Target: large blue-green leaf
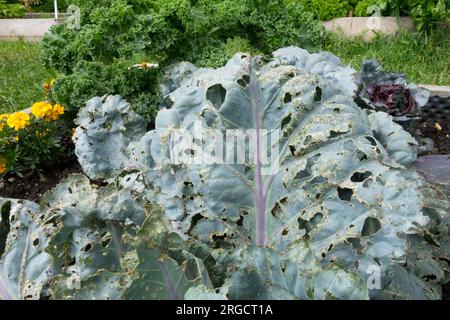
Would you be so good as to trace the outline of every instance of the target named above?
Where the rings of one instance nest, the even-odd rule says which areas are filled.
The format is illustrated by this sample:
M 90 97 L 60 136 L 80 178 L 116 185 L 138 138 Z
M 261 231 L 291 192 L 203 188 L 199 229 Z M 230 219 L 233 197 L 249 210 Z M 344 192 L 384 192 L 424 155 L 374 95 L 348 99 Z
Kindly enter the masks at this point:
M 108 96 L 104 102 L 101 98 L 95 98 L 87 102 L 86 107 L 81 110 L 76 121 L 78 125 L 73 138 L 75 143 L 78 160 L 83 167 L 84 171 L 93 179 L 99 179 L 107 177 L 121 171 L 128 159 L 127 148 L 129 143 L 138 138 L 145 132 L 145 123 L 144 119 L 134 113 L 130 112 L 129 104 L 119 96 Z
M 215 256 L 228 262 L 239 257 L 235 252 L 246 252 L 254 246 L 264 247 L 271 259 L 282 259 L 281 254 L 293 243 L 300 240 L 308 244 L 319 264 L 343 269 L 346 276 L 355 273 L 364 279 L 368 277 L 368 268 L 376 266 L 384 275 L 391 266 L 403 260 L 408 244 L 400 235 L 415 232 L 417 226 L 427 222 L 422 213 L 423 200 L 419 190 L 422 182 L 414 171 L 402 167 L 416 157 L 413 138 L 391 122 L 388 132 L 377 124 L 380 114 L 371 119 L 352 101 L 355 87 L 353 69 L 340 65 L 337 58 L 326 53 L 312 54 L 298 48 L 286 48 L 275 51 L 273 60 L 266 63 L 247 54 L 236 54 L 223 69 L 196 69 L 183 65 L 173 73 L 175 78 L 166 86 L 166 91 L 174 90 L 164 97 L 164 107 L 156 117 L 156 129 L 131 142 L 126 153 L 130 155 L 116 181 L 119 185 L 125 180 L 134 190 L 146 190 L 146 197 L 164 206 L 168 218 L 180 232 L 213 248 Z M 196 154 L 215 144 L 211 137 L 218 132 L 225 135 L 228 130 L 254 130 L 258 142 L 264 135 L 276 131 L 280 133 L 271 143 L 271 154 L 280 154 L 270 166 L 262 166 L 262 147 L 234 149 L 254 156 L 255 161 L 241 164 L 173 163 L 178 129 L 183 131 L 182 136 L 192 138 L 193 143 L 187 151 Z M 322 286 L 327 282 L 313 276 L 315 292 L 324 292 L 314 297 L 352 297 L 346 290 L 329 292 Z M 264 283 L 275 288 L 279 286 L 279 277 Z M 199 125 L 203 135 L 193 139 Z M 394 133 L 395 141 L 389 138 Z M 294 294 L 290 298 L 303 296 Z
M 11 200 L 0 198 L 3 218 L 7 218 L 9 225 L 9 231 L 4 251 L 0 261 L 0 299 L 4 300 L 17 299 L 40 299 L 43 288 L 54 271 L 51 264 L 51 257 L 44 251 L 48 245 L 49 241 L 49 237 L 53 234 L 55 227 L 50 223 L 43 223 L 43 221 L 48 221 L 49 217 L 42 214 L 38 214 L 38 204 L 29 201 Z
M 3 198 L 0 202 L 0 258 L 3 253 L 5 248 L 7 237 L 8 234 L 10 229 L 9 220 L 9 215 L 11 204 L 10 202 Z
M 92 187 L 89 181 L 85 176 L 75 175 L 55 188 L 52 193 L 48 195 L 41 206 L 48 207 L 57 215 L 57 222 L 60 227 L 57 234 L 50 240 L 48 251 L 55 257 L 55 263 L 60 263 L 64 273 L 68 273 L 75 283 L 79 282 L 97 272 L 98 269 L 105 269 L 112 272 L 117 272 L 121 270 L 120 261 L 123 253 L 129 250 L 122 240 L 123 234 L 134 226 L 139 226 L 144 222 L 145 212 L 143 202 L 133 193 L 125 189 L 118 190 L 112 186 L 97 188 Z
M 136 266 L 133 271 L 134 278 L 132 282 L 125 292 L 124 298 L 129 299 L 152 299 L 177 300 L 184 299 L 185 294 L 189 288 L 200 285 L 210 288 L 212 287 L 208 272 L 202 260 L 189 251 L 189 242 L 184 240 L 178 235 L 172 232 L 169 221 L 165 219 L 163 210 L 151 209 L 146 220 L 133 241 L 136 247 L 137 261 Z
M 410 133 L 402 129 L 400 125 L 394 122 L 392 116 L 391 116 L 384 112 L 377 112 L 369 114 L 369 119 L 375 136 L 380 143 L 386 150 L 389 153 L 390 157 L 398 163 L 406 166 L 411 165 L 417 158 L 417 142 L 410 134 Z
M 133 193 L 126 189 L 117 190 L 111 185 L 99 188 L 92 187 L 87 178 L 82 176 L 73 176 L 47 196 L 42 206 L 49 207 L 58 212 L 58 223 L 61 227 L 50 242 L 47 251 L 53 256 L 53 263 L 62 273 L 52 279 L 51 292 L 53 299 L 160 299 L 183 298 L 186 290 L 190 287 L 201 283 L 211 285 L 202 261 L 183 249 L 184 242 L 176 235 L 170 233 L 169 223 L 164 217 L 163 211 L 157 207 L 144 203 Z
M 139 262 L 138 268 L 135 270 L 138 274 L 136 279 L 127 290 L 126 295 L 126 299 L 150 299 L 179 300 L 184 299 L 184 295 L 189 288 L 198 284 L 197 279 L 189 279 L 186 274 L 187 262 L 180 266 L 174 259 L 166 255 L 162 255 L 158 249 L 138 248 Z
M 238 257 L 230 267 L 235 268 L 232 274 L 230 287 L 228 291 L 228 297 L 232 299 L 310 299 L 369 299 L 368 291 L 365 281 L 355 273 L 347 272 L 336 266 L 322 266 L 310 250 L 301 243 L 296 243 L 284 253 L 277 252 L 271 249 L 253 246 L 244 248 L 238 251 Z
M 415 141 L 384 113 L 366 114 L 353 103 L 354 70 L 340 65 L 338 58 L 325 53 L 311 54 L 297 47 L 275 51 L 273 60 L 267 63 L 246 54 L 237 54 L 223 69 L 198 69 L 188 64 L 175 65 L 168 73 L 171 78 L 163 84 L 166 95 L 156 121 L 156 129 L 146 133 L 142 119 L 130 111 L 127 103 L 118 96 L 91 100 L 79 116 L 75 142 L 81 165 L 92 179 L 108 179 L 108 186 L 95 186 L 83 175 L 72 176 L 49 193 L 41 204 L 1 199 L 0 237 L 7 238 L 0 260 L 0 293 L 2 299 L 38 298 L 42 296 L 65 299 L 178 299 L 187 298 L 242 299 L 340 299 L 394 298 L 431 299 L 440 297 L 439 285 L 447 281 L 448 275 L 444 262 L 449 260 L 448 231 L 448 198 L 436 199 L 414 170 L 405 168 L 416 158 Z M 190 138 L 199 127 L 203 132 L 186 151 L 195 154 L 215 145 L 212 135 L 237 130 L 253 130 L 257 147 L 237 146 L 235 152 L 241 151 L 257 160 L 240 163 L 174 163 L 178 133 Z M 271 142 L 270 155 L 276 155 L 269 167 L 263 165 L 262 138 L 272 132 L 280 132 Z M 365 281 L 374 267 L 379 269 L 381 288 L 371 289 Z

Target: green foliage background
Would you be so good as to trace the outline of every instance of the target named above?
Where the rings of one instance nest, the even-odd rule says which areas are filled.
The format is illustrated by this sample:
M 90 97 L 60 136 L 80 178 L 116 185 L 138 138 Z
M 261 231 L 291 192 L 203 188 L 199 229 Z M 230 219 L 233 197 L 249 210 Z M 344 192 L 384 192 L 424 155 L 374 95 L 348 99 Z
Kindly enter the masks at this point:
M 14 18 L 23 17 L 25 13 L 25 9 L 24 6 L 18 3 L 10 3 L 3 0 L 0 0 L 0 18 Z

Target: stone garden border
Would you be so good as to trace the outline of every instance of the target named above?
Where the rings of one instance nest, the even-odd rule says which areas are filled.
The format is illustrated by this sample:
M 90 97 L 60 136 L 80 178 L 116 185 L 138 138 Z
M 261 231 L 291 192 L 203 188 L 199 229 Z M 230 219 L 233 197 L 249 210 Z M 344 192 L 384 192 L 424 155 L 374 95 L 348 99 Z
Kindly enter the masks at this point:
M 337 18 L 323 23 L 325 28 L 330 31 L 341 33 L 348 37 L 354 37 L 361 36 L 363 40 L 369 42 L 378 34 L 392 35 L 396 33 L 401 29 L 409 30 L 413 30 L 414 26 L 413 20 L 408 17 L 386 17 L 373 16 L 369 17 L 351 17 Z
M 450 97 L 450 86 L 441 86 L 433 85 L 421 84 L 418 86 L 425 88 L 429 90 L 431 94 L 431 96 L 435 96 L 435 95 L 439 96 L 443 98 L 447 98 Z

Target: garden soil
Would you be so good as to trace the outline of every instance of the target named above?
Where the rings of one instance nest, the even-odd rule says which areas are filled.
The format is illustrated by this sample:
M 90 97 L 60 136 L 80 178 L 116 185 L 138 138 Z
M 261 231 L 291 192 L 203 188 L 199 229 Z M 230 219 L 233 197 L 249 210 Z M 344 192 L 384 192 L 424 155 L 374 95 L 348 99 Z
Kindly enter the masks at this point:
M 56 186 L 59 182 L 73 173 L 78 173 L 83 172 L 75 157 L 73 157 L 64 163 L 60 163 L 48 168 L 43 169 L 41 174 L 36 172 L 28 175 L 24 175 L 24 177 L 12 176 L 5 176 L 0 182 L 0 196 L 5 198 L 24 199 L 32 201 L 39 202 L 40 198 L 49 190 Z
M 420 132 L 421 136 L 424 137 L 430 138 L 434 141 L 434 145 L 432 151 L 427 154 L 446 155 L 450 155 L 450 122 L 442 120 L 440 121 L 427 120 L 416 123 L 416 127 Z

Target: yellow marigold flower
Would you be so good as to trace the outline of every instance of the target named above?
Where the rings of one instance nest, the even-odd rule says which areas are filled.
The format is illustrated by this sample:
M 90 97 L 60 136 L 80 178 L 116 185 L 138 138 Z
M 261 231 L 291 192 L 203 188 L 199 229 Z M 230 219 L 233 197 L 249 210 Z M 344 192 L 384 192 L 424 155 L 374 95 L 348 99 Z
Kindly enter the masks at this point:
M 56 81 L 56 79 L 52 79 L 50 83 L 50 86 L 53 87 L 55 85 Z
M 30 123 L 30 115 L 24 112 L 15 112 L 8 117 L 7 121 L 7 125 L 11 128 L 12 128 L 16 131 L 17 131 L 29 125 Z
M 7 171 L 6 160 L 5 162 L 4 158 L 0 157 L 0 174 L 2 174 L 6 172 Z
M 37 118 L 45 118 L 51 116 L 52 110 L 52 105 L 47 102 L 43 101 L 41 102 L 37 102 L 32 105 L 32 114 Z
M 51 87 L 50 84 L 46 82 L 47 83 L 44 83 L 43 87 L 46 92 L 48 92 L 49 91 Z

